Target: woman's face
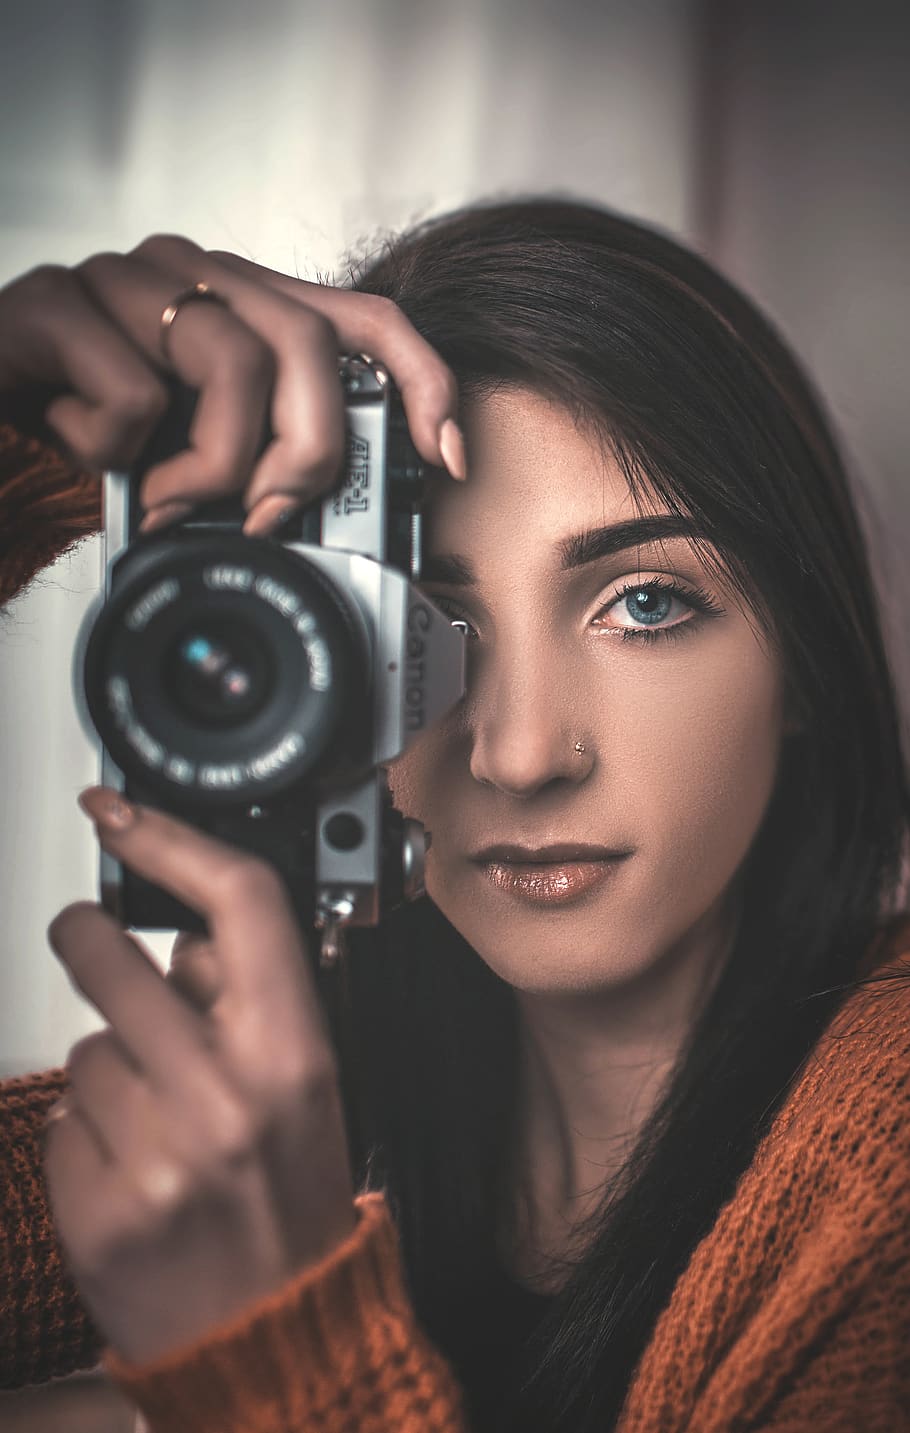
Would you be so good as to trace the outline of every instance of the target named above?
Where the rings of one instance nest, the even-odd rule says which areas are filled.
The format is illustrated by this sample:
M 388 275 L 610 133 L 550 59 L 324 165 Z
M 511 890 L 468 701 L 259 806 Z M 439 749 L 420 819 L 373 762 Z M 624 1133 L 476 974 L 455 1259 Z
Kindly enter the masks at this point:
M 432 831 L 425 883 L 436 904 L 493 970 L 516 989 L 538 993 L 605 990 L 651 972 L 675 947 L 711 939 L 729 913 L 726 897 L 761 822 L 774 785 L 783 729 L 783 681 L 776 654 L 727 588 L 712 579 L 683 536 L 599 556 L 594 542 L 583 552 L 577 538 L 640 517 L 617 463 L 560 408 L 528 390 L 511 389 L 471 404 L 465 416 L 469 474 L 465 485 L 441 481 L 428 520 L 424 590 L 451 615 L 469 623 L 467 697 L 388 770 L 396 806 Z M 522 877 L 518 866 L 475 859 L 490 845 L 549 846 L 575 842 L 629 853 L 621 860 L 560 872 L 564 859 Z M 434 579 L 442 558 L 456 557 L 471 583 Z M 702 614 L 685 596 L 701 589 L 716 615 Z M 654 579 L 678 592 L 647 591 Z

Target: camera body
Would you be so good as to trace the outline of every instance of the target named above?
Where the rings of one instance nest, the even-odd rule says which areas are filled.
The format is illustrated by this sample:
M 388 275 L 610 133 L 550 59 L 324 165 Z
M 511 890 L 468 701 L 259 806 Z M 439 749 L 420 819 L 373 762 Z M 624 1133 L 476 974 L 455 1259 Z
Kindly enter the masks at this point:
M 132 472 L 104 474 L 104 586 L 81 631 L 75 654 L 74 685 L 86 729 L 100 744 L 102 781 L 140 803 L 155 806 L 271 862 L 281 874 L 299 921 L 322 931 L 321 963 L 335 962 L 345 925 L 376 925 L 388 909 L 423 892 L 424 831 L 393 808 L 383 768 L 464 695 L 464 634 L 418 590 L 422 546 L 421 513 L 428 480 L 409 436 L 401 402 L 384 369 L 362 356 L 340 361 L 348 438 L 343 480 L 329 494 L 294 514 L 276 537 L 246 537 L 241 530 L 246 513 L 238 496 L 197 505 L 187 521 L 163 531 L 140 535 L 139 484 L 151 465 L 186 447 L 195 395 L 182 389 L 140 464 Z M 205 931 L 203 917 L 101 852 L 101 900 L 127 927 Z

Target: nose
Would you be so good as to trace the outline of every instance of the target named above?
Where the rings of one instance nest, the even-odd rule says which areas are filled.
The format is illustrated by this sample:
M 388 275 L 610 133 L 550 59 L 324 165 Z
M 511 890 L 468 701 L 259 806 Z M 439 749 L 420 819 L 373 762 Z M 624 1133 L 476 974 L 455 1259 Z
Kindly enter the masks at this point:
M 491 655 L 466 702 L 471 744 L 470 771 L 475 780 L 517 798 L 528 798 L 557 782 L 579 784 L 591 773 L 593 744 L 588 733 L 591 714 L 584 701 L 582 690 L 553 654 L 551 660 L 526 648 L 505 658 Z M 580 755 L 574 745 L 581 739 L 587 750 Z

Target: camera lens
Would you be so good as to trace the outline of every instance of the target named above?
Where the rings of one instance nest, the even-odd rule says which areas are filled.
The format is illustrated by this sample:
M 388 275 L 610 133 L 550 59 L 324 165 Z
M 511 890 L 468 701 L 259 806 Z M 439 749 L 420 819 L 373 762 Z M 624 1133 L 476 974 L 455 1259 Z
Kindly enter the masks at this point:
M 192 535 L 170 545 L 132 551 L 121 561 L 117 580 L 88 637 L 84 657 L 83 686 L 90 716 L 114 762 L 132 780 L 161 796 L 198 808 L 238 806 L 289 795 L 304 781 L 316 783 L 340 771 L 358 770 L 367 762 L 371 732 L 367 694 L 370 657 L 365 632 L 341 589 L 315 563 L 270 543 L 233 534 Z
M 257 645 L 255 632 L 236 618 L 229 624 L 209 619 L 192 624 L 180 633 L 165 656 L 163 666 L 165 692 L 180 713 L 201 727 L 240 725 L 261 710 L 269 700 L 274 687 L 274 671 L 261 642 Z

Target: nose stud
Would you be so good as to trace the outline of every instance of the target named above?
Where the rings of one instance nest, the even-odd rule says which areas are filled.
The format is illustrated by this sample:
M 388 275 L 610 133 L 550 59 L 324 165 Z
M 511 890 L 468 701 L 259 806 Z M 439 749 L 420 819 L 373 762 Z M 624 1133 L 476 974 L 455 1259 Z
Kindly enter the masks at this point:
M 580 741 L 575 741 L 574 748 L 575 752 L 581 754 L 585 752 L 585 748 L 584 744 Z

